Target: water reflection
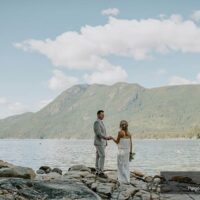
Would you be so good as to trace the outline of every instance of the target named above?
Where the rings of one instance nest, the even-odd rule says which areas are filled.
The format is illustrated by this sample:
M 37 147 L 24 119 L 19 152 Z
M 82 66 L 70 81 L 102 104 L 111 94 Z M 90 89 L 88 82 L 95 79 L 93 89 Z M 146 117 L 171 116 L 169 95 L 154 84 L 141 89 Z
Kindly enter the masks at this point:
M 31 167 L 35 170 L 37 169 L 42 165 L 47 165 L 53 167 L 58 167 L 65 171 L 72 165 L 77 164 L 83 164 L 93 167 L 95 162 L 95 149 L 93 145 L 93 140 L 70 140 L 58 139 L 54 140 L 50 139 L 27 139 L 23 140 L 19 139 L 5 139 L 0 141 L 0 159 L 18 165 Z M 134 144 L 136 155 L 135 159 L 130 164 L 131 170 L 140 170 L 150 174 L 158 173 L 162 170 L 199 170 L 200 162 L 200 156 L 199 152 L 200 148 L 200 140 L 183 140 L 179 139 L 159 140 L 150 140 L 146 139 L 144 140 L 134 140 Z M 116 164 L 117 146 L 110 140 L 108 146 L 106 149 L 106 155 L 105 168 L 112 168 L 116 169 Z

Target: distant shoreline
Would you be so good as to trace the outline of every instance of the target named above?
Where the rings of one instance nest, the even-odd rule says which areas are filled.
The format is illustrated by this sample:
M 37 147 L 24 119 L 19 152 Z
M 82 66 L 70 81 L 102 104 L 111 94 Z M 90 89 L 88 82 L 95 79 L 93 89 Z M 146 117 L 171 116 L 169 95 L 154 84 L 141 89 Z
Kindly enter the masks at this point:
M 68 140 L 72 141 L 83 140 L 93 140 L 93 138 L 82 138 L 84 139 L 78 138 L 46 138 L 40 139 L 42 138 L 0 138 L 0 140 Z M 198 140 L 198 138 L 183 138 L 177 137 L 179 138 L 135 138 L 132 140 Z

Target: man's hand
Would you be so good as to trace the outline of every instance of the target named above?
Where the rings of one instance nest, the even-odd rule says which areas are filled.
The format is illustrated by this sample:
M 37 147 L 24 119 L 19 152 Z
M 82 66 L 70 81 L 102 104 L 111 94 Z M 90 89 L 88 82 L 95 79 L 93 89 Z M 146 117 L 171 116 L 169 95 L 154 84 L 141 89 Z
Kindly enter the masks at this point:
M 110 140 L 114 140 L 115 139 L 111 136 L 110 135 Z
M 107 140 L 111 140 L 112 138 L 112 136 L 108 136 L 107 139 Z

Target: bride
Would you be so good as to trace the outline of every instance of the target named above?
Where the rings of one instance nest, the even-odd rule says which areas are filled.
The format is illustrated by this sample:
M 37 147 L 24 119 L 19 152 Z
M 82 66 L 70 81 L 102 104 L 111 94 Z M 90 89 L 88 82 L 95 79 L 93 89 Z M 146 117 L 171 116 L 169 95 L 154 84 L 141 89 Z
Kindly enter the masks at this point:
M 110 138 L 118 145 L 117 166 L 118 168 L 117 170 L 118 180 L 120 184 L 125 183 L 125 184 L 129 184 L 130 183 L 130 179 L 129 162 L 130 156 L 132 153 L 132 140 L 131 135 L 128 130 L 128 123 L 126 120 L 122 120 L 120 123 L 120 130 L 118 133 L 117 139 L 113 138 L 114 137 Z

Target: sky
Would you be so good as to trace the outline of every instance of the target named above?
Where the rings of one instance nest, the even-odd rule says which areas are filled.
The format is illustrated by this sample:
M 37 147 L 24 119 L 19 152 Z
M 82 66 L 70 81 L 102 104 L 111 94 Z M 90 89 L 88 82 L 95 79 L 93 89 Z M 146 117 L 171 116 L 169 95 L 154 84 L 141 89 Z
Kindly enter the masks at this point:
M 49 103 L 65 90 L 76 84 L 86 83 L 90 84 L 97 83 L 109 85 L 119 82 L 137 83 L 146 88 L 160 87 L 169 85 L 200 84 L 200 0 L 175 0 L 171 1 L 157 0 L 62 0 L 29 0 L 0 0 L 0 118 L 31 111 L 36 112 Z

